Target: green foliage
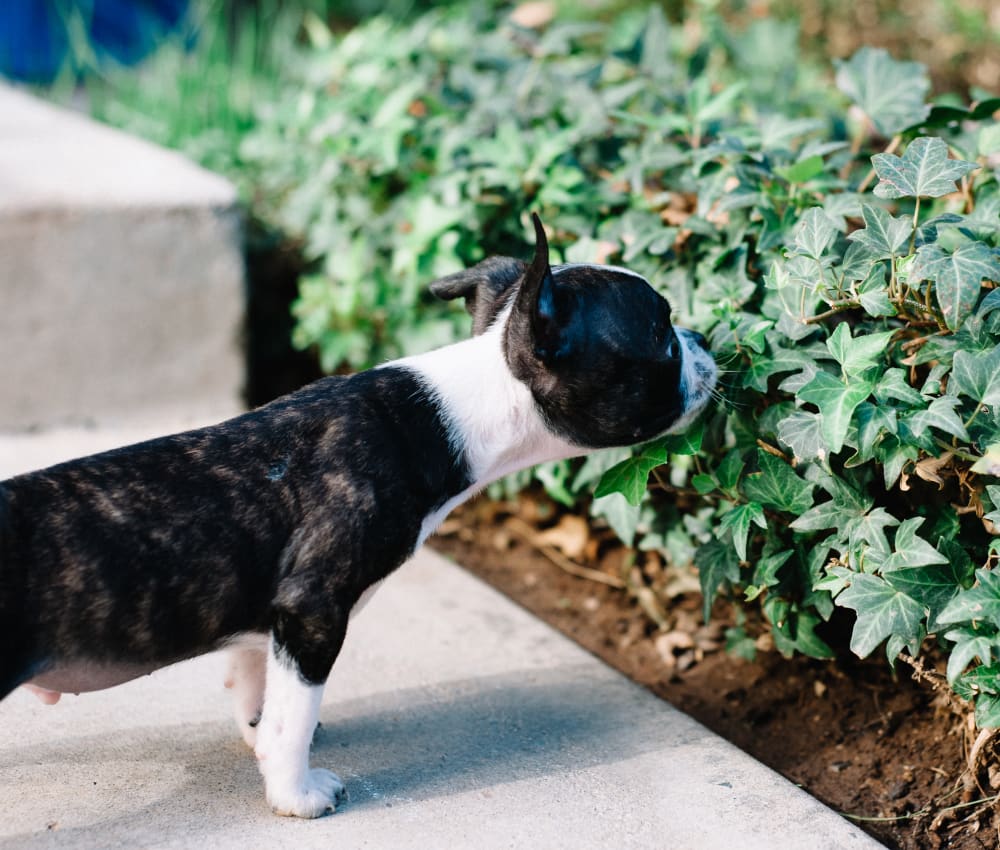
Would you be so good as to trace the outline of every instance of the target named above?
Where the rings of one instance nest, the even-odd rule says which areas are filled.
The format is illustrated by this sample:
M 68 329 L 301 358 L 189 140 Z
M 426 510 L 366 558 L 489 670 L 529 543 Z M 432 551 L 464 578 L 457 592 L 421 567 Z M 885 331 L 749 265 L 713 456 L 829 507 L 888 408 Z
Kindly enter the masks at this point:
M 958 691 L 976 699 L 979 720 L 1000 722 L 1000 587 L 994 576 L 1000 552 L 1000 207 L 997 102 L 930 104 L 924 67 L 866 48 L 833 70 L 812 68 L 796 54 L 794 31 L 765 20 L 738 34 L 709 18 L 702 44 L 668 23 L 658 10 L 622 13 L 612 24 L 554 23 L 540 31 L 522 29 L 462 6 L 428 13 L 401 27 L 378 17 L 339 37 L 312 27 L 313 47 L 285 65 L 279 95 L 260 103 L 237 152 L 241 174 L 251 176 L 254 213 L 294 237 L 311 263 L 296 306 L 298 345 L 317 347 L 328 369 L 365 366 L 384 358 L 445 343 L 468 331 L 458 306 L 433 303 L 426 294 L 427 281 L 493 253 L 528 256 L 528 209 L 539 211 L 563 260 L 622 263 L 643 274 L 671 299 L 678 323 L 706 332 L 724 372 L 725 401 L 694 434 L 543 469 L 538 478 L 564 503 L 576 499 L 629 544 L 658 551 L 667 563 L 698 566 L 707 617 L 719 597 L 758 607 L 781 652 L 830 657 L 823 624 L 840 608 L 854 613 L 852 650 L 864 656 L 884 644 L 890 658 L 935 639 L 949 654 L 948 676 Z M 754 643 L 741 614 L 729 644 L 746 655 Z

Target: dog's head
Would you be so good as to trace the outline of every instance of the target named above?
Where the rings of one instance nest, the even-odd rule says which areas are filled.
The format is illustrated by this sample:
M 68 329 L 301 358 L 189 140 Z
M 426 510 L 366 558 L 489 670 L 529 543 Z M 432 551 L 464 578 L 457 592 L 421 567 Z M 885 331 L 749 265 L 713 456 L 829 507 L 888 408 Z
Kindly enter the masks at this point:
M 432 293 L 447 300 L 463 296 L 477 335 L 502 320 L 504 353 L 512 374 L 528 386 L 544 419 L 555 433 L 579 446 L 593 448 L 634 444 L 667 432 L 682 430 L 706 406 L 717 377 L 716 367 L 702 335 L 671 326 L 669 304 L 639 275 L 617 267 L 585 264 L 549 265 L 547 238 L 539 218 L 533 215 L 537 241 L 535 255 L 530 264 L 508 257 L 492 257 L 469 269 L 431 283 Z

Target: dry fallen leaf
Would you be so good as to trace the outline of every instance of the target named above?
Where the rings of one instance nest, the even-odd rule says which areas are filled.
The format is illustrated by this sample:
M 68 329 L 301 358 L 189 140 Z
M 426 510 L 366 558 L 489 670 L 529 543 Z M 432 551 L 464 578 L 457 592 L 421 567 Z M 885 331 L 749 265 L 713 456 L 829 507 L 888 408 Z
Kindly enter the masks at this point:
M 583 557 L 590 538 L 590 530 L 587 521 L 582 517 L 570 514 L 565 514 L 556 525 L 535 535 L 535 545 L 552 547 L 563 553 L 567 557 L 576 561 Z

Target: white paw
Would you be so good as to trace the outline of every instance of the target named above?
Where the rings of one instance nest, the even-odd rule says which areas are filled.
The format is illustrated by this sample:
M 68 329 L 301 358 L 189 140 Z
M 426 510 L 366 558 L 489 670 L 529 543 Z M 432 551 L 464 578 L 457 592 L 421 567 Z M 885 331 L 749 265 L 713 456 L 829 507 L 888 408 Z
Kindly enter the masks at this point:
M 307 818 L 315 818 L 336 810 L 336 806 L 346 798 L 346 789 L 338 776 L 331 771 L 320 768 L 313 768 L 308 771 L 301 787 L 289 789 L 267 787 L 267 800 L 277 815 Z

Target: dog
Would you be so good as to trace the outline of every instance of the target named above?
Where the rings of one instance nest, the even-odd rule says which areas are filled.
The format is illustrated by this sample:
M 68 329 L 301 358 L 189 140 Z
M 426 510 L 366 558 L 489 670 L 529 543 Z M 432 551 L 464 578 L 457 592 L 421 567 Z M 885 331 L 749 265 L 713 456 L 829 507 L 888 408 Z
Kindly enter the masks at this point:
M 717 379 L 716 367 L 702 335 L 671 326 L 669 305 L 642 276 L 622 268 L 585 264 L 550 265 L 546 233 L 534 215 L 536 246 L 532 262 L 496 256 L 430 285 L 441 299 L 463 298 L 473 318 L 473 335 L 464 341 L 348 376 L 327 377 L 244 415 L 207 427 L 89 456 L 0 482 L 0 700 L 23 684 L 51 704 L 63 693 L 100 690 L 212 650 L 228 647 L 237 724 L 259 760 L 267 801 L 277 814 L 313 818 L 337 808 L 345 787 L 332 771 L 310 767 L 309 754 L 324 684 L 342 646 L 351 613 L 376 585 L 407 559 L 453 508 L 490 482 L 521 468 L 606 447 L 630 445 L 685 428 L 707 404 Z

